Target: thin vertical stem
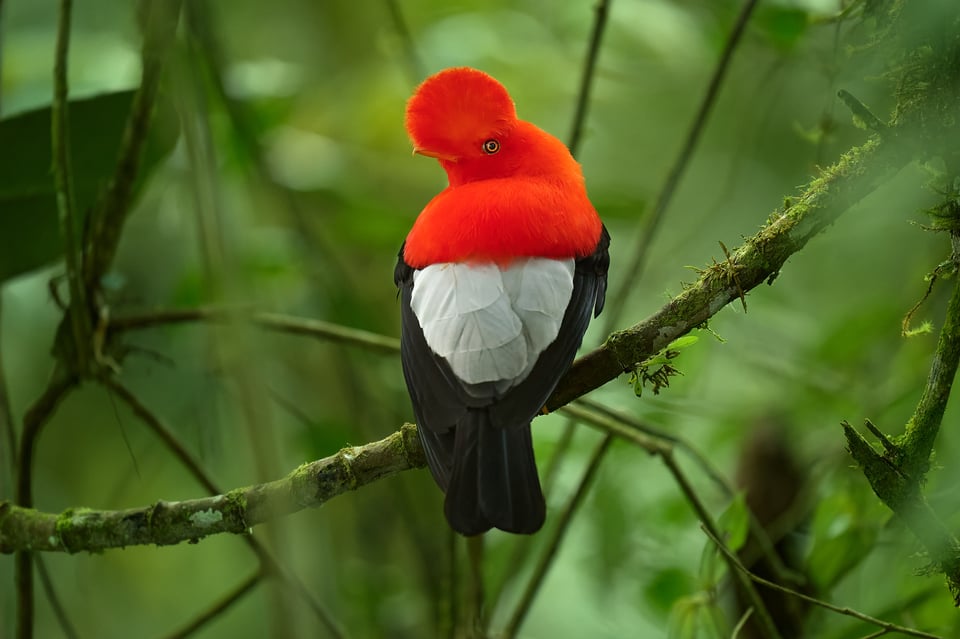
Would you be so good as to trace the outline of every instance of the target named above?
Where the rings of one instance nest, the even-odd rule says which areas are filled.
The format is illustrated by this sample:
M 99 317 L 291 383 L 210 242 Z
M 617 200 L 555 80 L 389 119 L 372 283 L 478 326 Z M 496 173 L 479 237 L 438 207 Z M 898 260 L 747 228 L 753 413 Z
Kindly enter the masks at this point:
M 251 575 L 229 593 L 185 626 L 167 637 L 167 639 L 183 639 L 197 632 L 241 600 L 247 594 L 253 590 L 261 582 L 263 575 L 260 570 Z
M 17 461 L 16 500 L 19 506 L 32 507 L 32 468 L 35 445 L 43 426 L 47 423 L 61 401 L 75 383 L 75 378 L 66 374 L 62 369 L 58 368 L 43 394 L 34 403 L 25 415 Z M 28 552 L 18 552 L 15 557 L 14 576 L 17 595 L 17 604 L 16 637 L 20 639 L 32 639 L 34 606 L 32 553 Z
M 53 99 L 51 110 L 51 138 L 54 181 L 61 237 L 63 244 L 70 295 L 70 303 L 67 313 L 73 340 L 71 354 L 73 361 L 63 363 L 84 372 L 90 360 L 90 344 L 91 324 L 81 270 L 80 236 L 75 204 L 70 151 L 68 106 L 68 60 L 72 7 L 72 0 L 61 0 L 55 50 Z
M 2 334 L 0 334 L 0 432 L 0 448 L 7 448 L 6 454 L 0 453 L 1 457 L 8 463 L 8 472 L 0 480 L 0 498 L 5 498 L 11 495 L 15 489 L 17 461 L 17 445 L 13 414 L 3 367 L 3 347 Z M 0 318 L 2 318 L 2 292 L 0 292 Z
M 656 202 L 637 239 L 630 262 L 625 269 L 620 269 L 622 276 L 616 294 L 607 298 L 606 318 L 602 334 L 609 334 L 619 321 L 627 299 L 636 282 L 641 276 L 649 248 L 680 181 L 692 158 L 696 145 L 700 138 L 718 95 L 733 56 L 758 0 L 746 0 L 727 39 L 708 86 L 683 145 L 674 162 L 657 198 Z
M 721 540 L 721 535 L 716 523 L 682 470 L 676 462 L 672 450 L 667 449 L 660 452 L 660 456 L 700 520 L 704 528 L 722 549 L 727 549 Z M 781 636 L 771 616 L 759 594 L 750 579 L 738 569 L 736 563 L 726 551 L 722 554 L 729 567 L 731 578 L 737 581 L 754 612 L 760 629 L 766 639 L 781 639 Z
M 568 146 L 572 155 L 576 156 L 579 150 L 583 127 L 586 118 L 596 65 L 609 11 L 610 0 L 599 0 L 595 7 L 595 18 L 587 53 L 584 63 L 583 72 Z
M 68 639 L 77 639 L 78 635 L 56 591 L 53 581 L 50 576 L 45 563 L 40 554 L 37 554 L 34 558 L 37 571 L 40 577 L 42 587 L 53 610 L 64 636 Z
M 419 56 L 410 30 L 397 0 L 385 0 L 389 12 L 397 34 L 400 38 L 402 44 L 406 65 L 412 84 L 417 85 L 425 76 L 425 68 Z
M 0 0 L 0 115 L 2 115 L 2 95 L 4 59 L 3 53 L 4 35 L 4 1 Z

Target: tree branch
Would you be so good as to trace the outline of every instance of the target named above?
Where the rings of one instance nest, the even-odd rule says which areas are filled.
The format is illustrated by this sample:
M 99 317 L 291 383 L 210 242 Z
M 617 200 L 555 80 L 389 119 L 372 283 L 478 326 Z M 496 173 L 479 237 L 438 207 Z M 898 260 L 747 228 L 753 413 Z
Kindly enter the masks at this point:
M 956 605 L 960 606 L 960 542 L 927 503 L 920 490 L 929 466 L 934 442 L 938 433 L 960 359 L 960 279 L 957 279 L 948 307 L 924 391 L 913 415 L 907 424 L 905 433 L 897 444 L 892 442 L 868 422 L 868 427 L 884 444 L 885 454 L 878 452 L 847 421 L 842 424 L 850 454 L 858 464 L 877 496 L 906 523 L 925 547 L 934 566 L 945 575 Z
M 5 504 L 0 512 L 0 553 L 27 548 L 38 550 L 94 550 L 138 544 L 167 544 L 196 539 L 218 532 L 244 532 L 252 525 L 311 506 L 316 506 L 337 495 L 388 475 L 423 465 L 422 453 L 411 425 L 383 440 L 357 448 L 346 448 L 335 456 L 303 466 L 284 479 L 206 499 L 157 504 L 127 511 L 69 510 L 58 516 Z M 884 180 L 906 160 L 875 139 L 853 149 L 809 184 L 788 210 L 778 211 L 764 228 L 731 254 L 730 258 L 703 271 L 700 278 L 646 321 L 611 335 L 603 345 L 576 362 L 547 403 L 551 411 L 598 387 L 665 347 L 670 341 L 702 324 L 725 305 L 765 281 L 773 281 L 786 259 Z
M 643 265 L 649 253 L 648 249 L 670 203 L 678 185 L 691 159 L 715 103 L 727 71 L 758 0 L 745 0 L 725 43 L 724 48 L 713 72 L 707 89 L 701 101 L 691 127 L 660 191 L 650 214 L 645 220 L 631 255 L 631 261 L 625 268 L 620 287 L 608 302 L 607 318 L 604 332 L 610 332 L 619 320 L 634 281 L 641 277 Z
M 802 193 L 782 210 L 776 211 L 762 230 L 747 240 L 722 263 L 715 263 L 701 274 L 700 278 L 644 322 L 610 335 L 604 344 L 577 361 L 546 404 L 551 411 L 597 388 L 661 350 L 678 337 L 703 324 L 723 307 L 764 282 L 773 282 L 788 257 L 804 247 L 809 240 L 836 220 L 844 212 L 880 185 L 909 160 L 907 155 L 894 152 L 893 146 L 875 137 L 859 147 L 854 147 L 807 185 Z
M 212 534 L 222 533 L 247 534 L 252 526 L 310 507 L 316 507 L 334 497 L 400 471 L 425 466 L 425 461 L 413 425 L 408 424 L 386 438 L 360 447 L 346 447 L 335 455 L 303 465 L 281 479 L 263 484 L 233 490 L 225 494 L 183 501 L 160 501 L 145 507 L 115 511 L 72 508 L 58 514 L 45 513 L 0 501 L 0 552 L 7 553 L 27 548 L 35 551 L 92 552 L 134 545 L 169 545 L 187 541 L 195 541 Z

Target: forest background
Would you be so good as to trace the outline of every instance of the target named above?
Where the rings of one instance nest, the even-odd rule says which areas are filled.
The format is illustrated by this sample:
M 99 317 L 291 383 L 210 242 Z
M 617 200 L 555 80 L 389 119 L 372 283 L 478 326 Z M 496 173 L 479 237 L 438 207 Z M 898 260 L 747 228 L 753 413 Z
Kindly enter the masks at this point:
M 835 639 L 908 631 L 946 637 L 960 634 L 956 610 L 959 443 L 956 407 L 944 410 L 956 364 L 958 304 L 951 305 L 960 183 L 957 107 L 960 93 L 960 10 L 951 0 L 764 0 L 461 1 L 275 2 L 2 0 L 0 18 L 0 500 L 0 551 L 0 584 L 0 637 L 513 636 L 792 636 L 788 627 Z M 401 122 L 406 98 L 425 75 L 457 64 L 482 68 L 509 88 L 521 115 L 568 142 L 583 166 L 590 195 L 612 235 L 609 305 L 585 338 L 586 353 L 620 330 L 565 386 L 553 409 L 600 385 L 587 399 L 534 422 L 535 444 L 550 503 L 546 529 L 529 540 L 495 532 L 469 544 L 451 535 L 443 520 L 440 495 L 423 465 L 409 427 L 372 461 L 355 449 L 308 469 L 308 492 L 355 490 L 287 517 L 269 511 L 286 498 L 268 494 L 257 508 L 228 523 L 250 535 L 207 534 L 204 501 L 170 538 L 158 520 L 183 514 L 170 504 L 282 478 L 302 464 L 388 437 L 413 418 L 394 347 L 400 321 L 392 273 L 398 247 L 420 209 L 446 182 L 436 162 L 412 157 Z M 786 597 L 789 623 L 775 631 L 779 604 L 730 594 L 751 581 L 716 545 L 720 540 L 753 567 L 764 552 L 749 538 L 743 484 L 776 505 L 753 504 L 768 539 L 787 548 L 773 572 L 778 583 L 873 620 Z M 140 508 L 138 537 L 91 538 L 99 512 Z

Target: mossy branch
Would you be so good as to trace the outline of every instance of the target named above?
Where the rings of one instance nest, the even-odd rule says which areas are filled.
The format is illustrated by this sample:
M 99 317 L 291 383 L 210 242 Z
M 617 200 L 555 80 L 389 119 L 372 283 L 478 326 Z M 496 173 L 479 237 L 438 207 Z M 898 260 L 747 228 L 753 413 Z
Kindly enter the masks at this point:
M 283 479 L 253 487 L 237 489 L 220 496 L 180 502 L 159 502 L 151 506 L 123 511 L 69 510 L 59 515 L 4 504 L 0 510 L 0 553 L 24 549 L 55 551 L 93 551 L 139 544 L 170 544 L 223 532 L 243 533 L 256 524 L 306 508 L 319 505 L 333 497 L 389 475 L 423 465 L 422 451 L 413 426 L 406 426 L 386 439 L 357 448 L 346 448 L 336 455 L 303 466 Z M 811 182 L 788 208 L 776 212 L 768 223 L 724 261 L 704 270 L 699 279 L 647 320 L 610 336 L 604 344 L 576 362 L 547 403 L 551 411 L 612 380 L 636 363 L 653 355 L 677 337 L 704 323 L 730 301 L 738 300 L 763 281 L 773 281 L 789 256 L 888 178 L 906 159 L 874 138 L 862 146 L 853 149 Z
M 932 564 L 945 575 L 956 604 L 960 607 L 960 542 L 932 510 L 920 491 L 930 464 L 930 458 L 960 361 L 960 277 L 956 281 L 932 363 L 926 385 L 913 415 L 907 423 L 904 435 L 893 442 L 867 421 L 867 427 L 883 443 L 884 453 L 877 451 L 849 423 L 843 423 L 848 449 L 879 498 L 908 525 L 927 550 Z
M 334 497 L 400 471 L 425 466 L 425 460 L 413 425 L 407 424 L 387 438 L 358 447 L 344 448 L 335 455 L 301 466 L 279 480 L 235 490 L 211 497 L 172 502 L 160 501 L 145 507 L 114 511 L 71 508 L 59 514 L 45 513 L 0 501 L 0 552 L 5 553 L 28 549 L 33 551 L 90 552 L 135 545 L 169 545 L 187 541 L 195 541 L 212 534 L 225 533 L 245 534 L 255 525 L 310 507 L 317 507 Z
M 666 347 L 669 343 L 705 322 L 731 301 L 742 299 L 746 293 L 765 281 L 772 282 L 788 258 L 803 247 L 813 237 L 836 220 L 840 215 L 884 182 L 909 159 L 908 154 L 896 153 L 893 146 L 875 137 L 860 147 L 854 147 L 807 185 L 801 194 L 775 213 L 761 231 L 749 238 L 724 261 L 713 265 L 701 274 L 700 278 L 648 319 L 630 328 L 613 333 L 602 346 L 578 360 L 547 403 L 548 409 L 554 410 L 600 386 Z

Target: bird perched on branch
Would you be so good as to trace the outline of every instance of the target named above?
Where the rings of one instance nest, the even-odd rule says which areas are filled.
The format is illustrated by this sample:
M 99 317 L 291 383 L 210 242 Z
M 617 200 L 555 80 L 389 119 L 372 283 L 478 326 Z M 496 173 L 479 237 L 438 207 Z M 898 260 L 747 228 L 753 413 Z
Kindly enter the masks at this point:
M 430 77 L 417 88 L 407 105 L 405 124 L 416 153 L 439 160 L 450 185 L 433 198 L 419 215 L 400 250 L 394 277 L 402 303 L 402 364 L 424 451 L 433 477 L 446 494 L 444 512 L 452 528 L 465 535 L 478 535 L 493 527 L 513 533 L 535 533 L 545 522 L 545 507 L 532 446 L 530 425 L 572 362 L 591 317 L 601 313 L 605 300 L 609 236 L 588 198 L 581 169 L 562 142 L 516 115 L 514 103 L 504 87 L 489 75 L 471 68 L 449 68 Z

